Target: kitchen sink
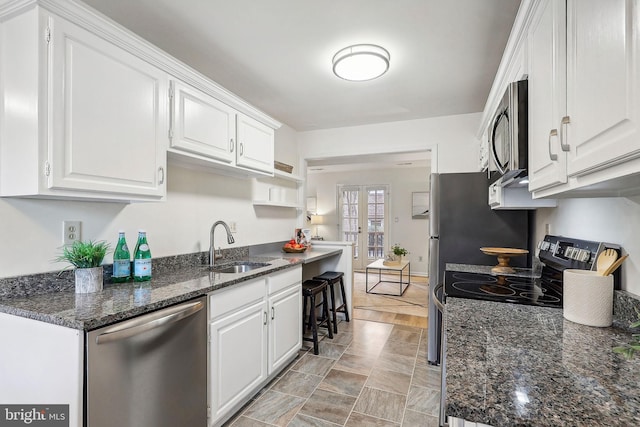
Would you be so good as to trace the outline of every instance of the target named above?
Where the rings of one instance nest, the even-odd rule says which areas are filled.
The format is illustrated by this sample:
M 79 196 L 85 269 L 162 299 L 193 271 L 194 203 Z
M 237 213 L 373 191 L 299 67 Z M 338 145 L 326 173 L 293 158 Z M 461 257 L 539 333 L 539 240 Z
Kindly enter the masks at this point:
M 265 267 L 270 265 L 269 263 L 251 262 L 232 262 L 234 263 L 229 263 L 218 265 L 212 267 L 208 267 L 211 271 L 219 273 L 242 273 L 250 271 L 254 269 Z

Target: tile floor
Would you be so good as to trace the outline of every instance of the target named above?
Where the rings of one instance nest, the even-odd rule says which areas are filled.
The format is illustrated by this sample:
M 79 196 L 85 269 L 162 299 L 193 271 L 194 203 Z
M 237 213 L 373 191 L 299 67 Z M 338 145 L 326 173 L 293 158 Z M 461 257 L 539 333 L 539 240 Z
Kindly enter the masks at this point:
M 320 341 L 319 355 L 314 355 L 310 344 L 306 342 L 297 359 L 225 425 L 231 427 L 300 426 L 329 427 L 341 426 L 350 427 L 393 427 L 429 427 L 438 425 L 440 370 L 426 363 L 426 349 L 427 329 L 354 319 L 350 321 L 338 323 L 339 332 L 332 340 L 325 337 Z

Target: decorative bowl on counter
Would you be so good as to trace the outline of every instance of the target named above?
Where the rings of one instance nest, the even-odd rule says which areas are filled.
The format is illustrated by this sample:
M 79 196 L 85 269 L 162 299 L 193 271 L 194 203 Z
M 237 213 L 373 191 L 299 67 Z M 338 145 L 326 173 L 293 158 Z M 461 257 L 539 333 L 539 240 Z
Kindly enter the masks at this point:
M 299 248 L 297 248 L 289 246 L 283 246 L 283 251 L 287 253 L 301 253 L 305 252 L 307 248 L 306 246 L 302 246 Z
M 487 255 L 496 256 L 498 260 L 498 265 L 492 268 L 492 272 L 498 274 L 508 274 L 516 272 L 509 264 L 510 258 L 515 256 L 519 256 L 523 255 L 528 254 L 529 251 L 524 249 L 510 248 L 487 247 L 483 247 L 479 249 Z

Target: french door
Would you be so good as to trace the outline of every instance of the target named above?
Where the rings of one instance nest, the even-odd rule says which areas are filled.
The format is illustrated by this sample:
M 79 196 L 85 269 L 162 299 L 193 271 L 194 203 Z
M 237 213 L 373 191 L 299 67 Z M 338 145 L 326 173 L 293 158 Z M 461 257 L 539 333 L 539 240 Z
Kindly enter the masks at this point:
M 388 196 L 389 190 L 387 185 L 366 186 L 346 185 L 339 185 L 337 190 L 340 224 L 340 232 L 342 240 L 354 242 L 354 254 L 353 265 L 355 269 L 363 269 L 370 263 L 385 256 L 385 248 L 388 244 L 386 239 L 388 211 Z

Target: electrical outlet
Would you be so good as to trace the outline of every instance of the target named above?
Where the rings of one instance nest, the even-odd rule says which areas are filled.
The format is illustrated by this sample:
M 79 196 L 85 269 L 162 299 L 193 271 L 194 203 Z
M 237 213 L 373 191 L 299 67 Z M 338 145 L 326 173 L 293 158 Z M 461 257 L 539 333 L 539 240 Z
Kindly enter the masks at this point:
M 236 222 L 229 222 L 229 226 L 231 233 L 236 233 L 237 231 L 237 226 Z
M 63 221 L 63 245 L 72 245 L 76 241 L 81 241 L 81 221 Z

